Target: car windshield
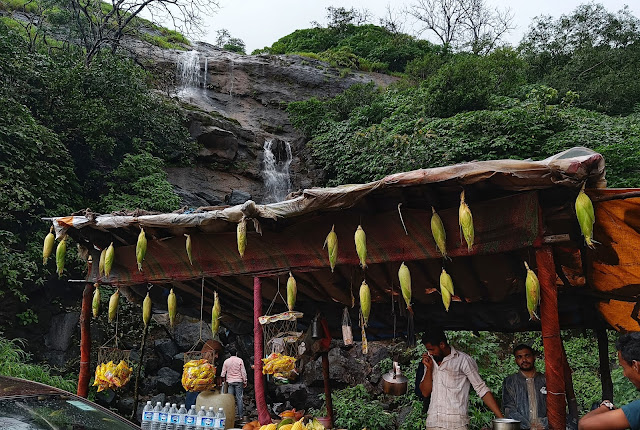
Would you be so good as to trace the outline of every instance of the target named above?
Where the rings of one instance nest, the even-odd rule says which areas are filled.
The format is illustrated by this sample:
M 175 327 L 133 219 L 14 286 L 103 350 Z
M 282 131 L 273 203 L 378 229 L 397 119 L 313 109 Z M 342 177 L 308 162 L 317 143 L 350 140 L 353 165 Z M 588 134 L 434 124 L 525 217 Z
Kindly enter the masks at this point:
M 0 399 L 0 428 L 18 430 L 132 430 L 131 426 L 118 419 L 116 416 L 106 413 L 92 405 L 77 398 L 62 394 L 45 395 Z

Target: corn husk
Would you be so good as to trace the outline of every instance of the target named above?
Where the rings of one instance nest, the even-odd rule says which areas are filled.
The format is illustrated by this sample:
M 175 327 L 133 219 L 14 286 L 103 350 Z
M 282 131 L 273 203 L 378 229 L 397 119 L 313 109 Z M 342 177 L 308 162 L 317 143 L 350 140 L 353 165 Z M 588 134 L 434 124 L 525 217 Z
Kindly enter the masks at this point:
M 53 233 L 53 226 L 51 226 L 49 232 L 46 236 L 44 240 L 43 247 L 43 264 L 47 264 L 46 263 L 48 259 L 51 255 L 52 254 L 55 241 L 55 237 Z
M 295 279 L 290 271 L 289 275 L 290 275 L 287 281 L 287 303 L 289 311 L 293 311 L 295 306 L 297 293 L 297 284 Z
M 66 245 L 66 237 L 63 238 L 59 243 L 56 250 L 56 263 L 58 276 L 61 277 L 63 273 L 64 269 L 65 259 L 67 246 Z
M 526 262 L 524 262 L 525 267 L 527 271 L 526 282 L 525 280 L 526 295 L 527 307 L 530 317 L 530 319 L 535 321 L 540 319 L 536 313 L 537 308 L 540 302 L 540 284 L 537 275 L 531 270 Z
M 101 293 L 100 292 L 99 284 L 95 283 L 97 284 L 94 284 L 94 291 L 92 303 L 92 309 L 93 317 L 96 318 L 98 317 L 100 308 Z
M 237 226 L 237 245 L 240 256 L 243 258 L 245 252 L 247 240 L 246 235 L 246 219 L 243 217 Z
M 400 267 L 398 273 L 399 281 L 401 289 L 402 295 L 408 308 L 411 312 L 411 300 L 412 296 L 411 285 L 411 275 L 409 270 L 403 261 Z
M 99 277 L 102 277 L 104 274 L 105 261 L 106 253 L 107 248 L 103 248 L 100 254 L 99 263 Z
M 360 224 L 356 231 L 354 236 L 357 254 L 359 258 L 361 267 L 366 268 L 367 267 L 366 262 L 367 255 L 366 240 L 366 235 Z
M 446 232 L 442 220 L 433 207 L 432 206 L 431 229 L 432 235 L 439 251 L 443 257 L 447 258 L 446 239 Z
M 176 312 L 177 314 L 177 298 L 174 292 L 173 288 L 172 288 L 168 297 L 167 302 L 169 318 L 170 322 L 170 326 L 173 327 L 175 322 Z
M 575 203 L 575 208 L 577 217 L 581 230 L 583 236 L 584 236 L 586 244 L 591 248 L 595 247 L 593 243 L 593 227 L 595 220 L 595 215 L 592 202 L 584 191 L 584 183 L 577 197 Z
M 146 327 L 149 323 L 151 318 L 152 310 L 152 301 L 150 297 L 149 292 L 147 292 L 147 294 L 143 302 L 143 322 L 145 326 Z
M 114 260 L 115 255 L 115 251 L 113 246 L 113 242 L 111 242 L 105 253 L 104 272 L 105 277 L 109 278 L 112 267 Z
M 368 322 L 371 308 L 371 295 L 369 286 L 365 283 L 367 282 L 363 280 L 360 289 L 359 293 L 360 299 L 361 310 L 363 321 L 363 327 L 366 327 Z
M 211 328 L 214 339 L 217 338 L 220 322 L 221 310 L 221 306 L 218 293 L 214 291 L 214 303 L 212 309 L 212 313 Z
M 185 245 L 186 251 L 190 264 L 193 265 L 192 252 L 192 242 L 191 235 L 189 234 L 185 234 L 186 240 Z
M 459 224 L 462 230 L 463 235 L 468 247 L 468 251 L 471 252 L 473 246 L 474 240 L 474 230 L 473 219 L 472 214 L 469 207 L 465 201 L 465 193 L 463 190 L 460 197 L 459 218 Z
M 443 303 L 447 312 L 448 312 L 451 302 L 451 298 L 454 294 L 454 288 L 451 276 L 450 276 L 443 267 L 440 277 L 440 287 Z
M 142 227 L 138 237 L 136 248 L 136 259 L 139 272 L 142 271 L 142 263 L 145 257 L 147 249 L 147 241 L 145 233 Z
M 331 230 L 327 236 L 324 243 L 323 248 L 326 246 L 328 251 L 328 256 L 332 273 L 333 273 L 337 259 L 338 246 L 338 242 L 337 235 L 334 230 L 334 225 Z
M 108 315 L 108 320 L 110 323 L 114 321 L 116 319 L 119 297 L 120 296 L 119 289 L 117 289 L 114 293 L 110 298 L 109 302 Z

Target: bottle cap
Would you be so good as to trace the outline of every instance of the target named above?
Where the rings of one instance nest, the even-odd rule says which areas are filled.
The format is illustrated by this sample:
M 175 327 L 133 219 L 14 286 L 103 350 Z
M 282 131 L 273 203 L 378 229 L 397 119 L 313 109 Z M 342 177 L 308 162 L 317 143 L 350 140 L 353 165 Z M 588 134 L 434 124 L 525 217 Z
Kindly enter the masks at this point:
M 161 402 L 159 400 L 157 403 L 158 406 L 161 406 Z
M 173 403 L 172 406 L 174 408 L 176 408 L 177 404 L 175 403 Z
M 185 404 L 180 404 L 180 407 L 183 408 L 185 407 Z
M 152 404 L 151 400 L 148 400 L 147 403 L 147 405 L 151 405 Z

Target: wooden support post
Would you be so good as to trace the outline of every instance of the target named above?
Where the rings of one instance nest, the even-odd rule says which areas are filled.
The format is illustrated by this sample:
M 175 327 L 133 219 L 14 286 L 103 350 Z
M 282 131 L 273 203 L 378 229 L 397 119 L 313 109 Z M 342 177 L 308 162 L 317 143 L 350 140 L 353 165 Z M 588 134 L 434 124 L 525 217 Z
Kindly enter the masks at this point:
M 605 327 L 596 329 L 596 333 L 598 344 L 599 361 L 600 371 L 600 376 L 602 384 L 602 400 L 609 400 L 613 402 L 613 386 L 611 376 L 608 347 L 608 340 Z
M 324 351 L 322 354 L 322 365 L 324 384 L 325 399 L 325 403 L 327 411 L 327 416 L 330 420 L 330 424 L 329 428 L 334 428 L 334 416 L 333 411 L 331 390 L 329 374 L 329 366 L 328 351 Z
M 547 413 L 550 430 L 562 430 L 566 428 L 566 401 L 562 344 L 560 334 L 558 310 L 558 299 L 557 295 L 555 266 L 552 251 L 549 246 L 544 246 L 536 250 L 536 259 L 541 290 L 540 316 L 545 356 L 545 363 L 547 386 Z
M 254 289 L 253 293 L 254 307 L 254 386 L 256 405 L 258 413 L 258 419 L 261 425 L 266 425 L 271 423 L 271 417 L 267 408 L 265 394 L 265 381 L 262 373 L 263 343 L 263 331 L 258 319 L 262 314 L 262 304 L 261 281 L 259 277 L 254 277 Z
M 93 286 L 91 283 L 87 283 L 84 288 L 82 301 L 82 305 L 80 319 L 80 330 L 81 334 L 80 351 L 80 366 L 77 390 L 77 395 L 86 398 L 88 394 L 90 377 L 91 334 L 90 331 L 90 324 L 92 308 L 92 296 Z
M 145 346 L 149 328 L 146 324 L 143 329 L 142 341 L 141 344 L 139 357 L 139 361 L 137 365 L 136 372 L 134 390 L 134 402 L 130 419 L 131 422 L 136 422 L 137 406 L 138 406 L 139 398 L 138 399 L 140 376 L 142 367 L 144 362 L 144 358 Z
M 578 420 L 579 414 L 575 391 L 573 386 L 572 371 L 568 362 L 566 352 L 563 345 L 563 371 L 565 379 L 565 386 L 567 398 L 567 402 L 569 410 L 569 414 L 572 419 Z

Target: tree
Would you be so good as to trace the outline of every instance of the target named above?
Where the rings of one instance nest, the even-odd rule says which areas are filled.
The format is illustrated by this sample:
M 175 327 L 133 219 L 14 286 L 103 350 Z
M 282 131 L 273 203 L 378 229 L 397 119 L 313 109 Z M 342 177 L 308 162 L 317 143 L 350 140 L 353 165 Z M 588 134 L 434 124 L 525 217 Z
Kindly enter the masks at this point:
M 336 7 L 330 6 L 326 8 L 326 17 L 328 22 L 327 27 L 340 31 L 345 29 L 349 25 L 353 25 L 357 26 L 365 24 L 370 21 L 371 16 L 371 12 L 366 9 L 358 10 L 354 8 L 348 9 L 341 7 Z M 321 25 L 317 22 L 312 22 L 313 27 L 321 27 Z
M 418 0 L 407 8 L 405 12 L 422 24 L 419 34 L 426 31 L 433 33 L 440 40 L 443 45 L 459 49 L 467 49 L 475 53 L 488 52 L 493 49 L 507 32 L 512 29 L 513 16 L 509 9 L 502 10 L 490 8 L 484 0 Z
M 215 46 L 221 49 L 234 52 L 245 54 L 245 44 L 243 40 L 239 38 L 232 37 L 230 33 L 227 29 L 221 29 L 216 31 L 216 39 Z

